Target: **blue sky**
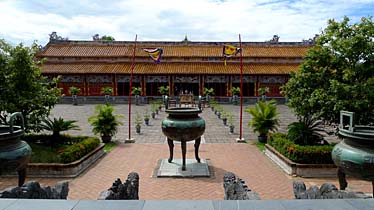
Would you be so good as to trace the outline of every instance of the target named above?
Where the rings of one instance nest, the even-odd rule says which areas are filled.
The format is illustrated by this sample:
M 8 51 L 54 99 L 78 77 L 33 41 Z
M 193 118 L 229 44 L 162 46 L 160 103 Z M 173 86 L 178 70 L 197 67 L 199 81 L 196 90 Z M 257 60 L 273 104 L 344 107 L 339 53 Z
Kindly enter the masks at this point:
M 325 28 L 328 19 L 340 20 L 346 15 L 354 22 L 359 21 L 361 17 L 374 16 L 374 0 L 343 0 L 339 1 L 317 0 L 156 0 L 69 0 L 0 0 L 0 39 L 4 39 L 13 44 L 23 43 L 29 45 L 36 39 L 40 45 L 45 45 L 48 41 L 49 35 L 52 31 L 56 31 L 58 35 L 74 40 L 92 40 L 93 34 L 110 35 L 117 40 L 133 40 L 138 33 L 138 40 L 180 41 L 187 35 L 188 39 L 194 41 L 236 41 L 240 32 L 243 41 L 263 41 L 271 39 L 274 34 L 280 35 L 280 41 L 299 41 L 310 38 L 319 33 Z

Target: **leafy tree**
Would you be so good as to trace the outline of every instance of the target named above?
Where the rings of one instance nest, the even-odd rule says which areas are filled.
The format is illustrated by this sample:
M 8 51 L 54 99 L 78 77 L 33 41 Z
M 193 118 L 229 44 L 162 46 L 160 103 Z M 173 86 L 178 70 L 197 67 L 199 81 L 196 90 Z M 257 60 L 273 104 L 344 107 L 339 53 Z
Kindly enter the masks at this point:
M 349 18 L 345 17 L 340 23 L 329 19 L 327 28 L 319 35 L 315 46 L 308 51 L 304 61 L 300 67 L 299 72 L 291 74 L 291 78 L 285 87 L 285 93 L 289 100 L 289 106 L 292 107 L 299 116 L 313 116 L 324 120 L 330 123 L 337 123 L 339 120 L 339 114 L 341 110 L 354 111 L 358 117 L 357 119 L 359 124 L 373 124 L 374 120 L 374 46 L 373 38 L 374 36 L 374 25 L 371 17 L 367 18 L 363 17 L 359 23 L 349 24 Z
M 41 61 L 36 60 L 34 56 L 38 49 L 35 42 L 31 47 L 24 47 L 21 43 L 15 47 L 8 44 L 3 40 L 0 40 L 0 112 L 0 123 L 6 123 L 7 115 L 14 112 L 21 112 L 25 119 L 26 131 L 32 130 L 39 131 L 40 127 L 39 125 L 42 119 L 46 118 L 53 107 L 58 101 L 61 95 L 61 91 L 57 86 L 58 79 L 54 79 L 50 82 L 44 77 L 41 75 L 41 71 L 39 67 L 41 65 Z
M 109 36 L 105 35 L 101 37 L 101 40 L 104 41 L 115 41 L 115 38 L 111 36 L 107 35 Z

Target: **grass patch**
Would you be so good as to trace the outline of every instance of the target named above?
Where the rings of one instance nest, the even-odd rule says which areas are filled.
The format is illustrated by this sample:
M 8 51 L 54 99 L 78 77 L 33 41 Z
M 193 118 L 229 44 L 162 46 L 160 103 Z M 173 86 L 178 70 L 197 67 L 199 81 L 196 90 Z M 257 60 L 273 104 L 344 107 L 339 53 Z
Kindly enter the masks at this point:
M 63 149 L 63 147 L 59 147 L 58 149 L 53 149 L 49 146 L 32 143 L 29 143 L 29 144 L 32 149 L 31 163 L 57 163 L 61 162 L 61 160 L 60 155 L 56 152 Z
M 104 149 L 105 152 L 109 152 L 114 149 L 117 145 L 117 143 L 115 142 L 109 142 L 105 144 Z
M 267 143 L 256 142 L 255 144 L 258 149 L 263 152 L 264 150 L 265 152 L 265 144 Z

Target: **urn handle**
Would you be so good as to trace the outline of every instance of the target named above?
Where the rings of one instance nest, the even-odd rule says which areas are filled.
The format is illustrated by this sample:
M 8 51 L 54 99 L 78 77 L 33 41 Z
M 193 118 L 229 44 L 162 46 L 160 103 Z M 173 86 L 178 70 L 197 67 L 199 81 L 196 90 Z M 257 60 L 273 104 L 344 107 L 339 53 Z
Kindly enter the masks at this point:
M 13 130 L 14 119 L 18 116 L 21 118 L 21 123 L 22 121 L 21 127 L 23 131 L 24 129 L 24 119 L 22 114 L 20 113 L 22 112 L 16 112 L 12 114 L 11 113 L 10 120 L 10 133 L 13 133 L 14 128 Z
M 339 129 L 344 130 L 345 130 L 352 132 L 354 131 L 355 123 L 355 113 L 353 112 L 345 111 L 341 111 L 340 114 L 340 120 Z M 348 130 L 345 127 L 344 121 L 344 117 L 348 117 L 349 119 Z

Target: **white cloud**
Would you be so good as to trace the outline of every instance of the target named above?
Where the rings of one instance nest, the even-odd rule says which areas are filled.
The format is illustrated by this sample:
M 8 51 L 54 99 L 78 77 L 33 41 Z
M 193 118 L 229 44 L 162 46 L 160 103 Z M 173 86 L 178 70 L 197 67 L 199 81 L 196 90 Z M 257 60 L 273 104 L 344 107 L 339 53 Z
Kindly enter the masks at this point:
M 359 16 L 373 15 L 374 7 L 374 0 L 344 0 L 340 1 L 314 0 L 227 0 L 223 1 L 211 0 L 168 0 L 148 1 L 144 0 L 100 1 L 77 0 L 61 1 L 44 1 L 2 0 L 0 4 L 0 33 L 0 37 L 10 42 L 15 43 L 21 42 L 30 43 L 34 40 L 39 40 L 39 43 L 44 44 L 48 43 L 48 34 L 56 30 L 60 36 L 75 40 L 90 40 L 93 34 L 110 35 L 119 40 L 133 40 L 137 33 L 139 40 L 164 40 L 177 41 L 182 40 L 186 34 L 191 41 L 234 41 L 238 39 L 238 34 L 241 33 L 243 41 L 262 41 L 270 39 L 274 34 L 278 34 L 281 41 L 299 41 L 303 39 L 312 37 L 326 26 L 327 20 L 334 18 L 339 20 L 345 15 L 357 21 Z M 366 8 L 365 12 L 360 12 L 362 8 Z

